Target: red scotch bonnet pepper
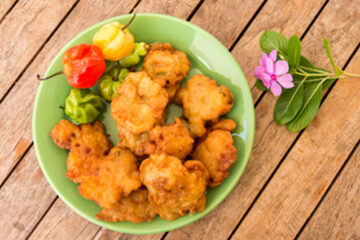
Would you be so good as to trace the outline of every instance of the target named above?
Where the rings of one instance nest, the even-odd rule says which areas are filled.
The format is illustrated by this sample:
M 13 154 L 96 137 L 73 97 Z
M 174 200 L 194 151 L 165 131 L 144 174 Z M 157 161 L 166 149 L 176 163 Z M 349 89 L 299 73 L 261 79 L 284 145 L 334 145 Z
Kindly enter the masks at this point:
M 75 88 L 89 88 L 95 85 L 97 81 L 103 74 L 105 72 L 106 66 L 101 49 L 95 45 L 87 44 L 82 44 L 72 47 L 65 52 L 62 59 L 64 70 L 61 72 L 56 73 L 46 78 L 42 78 L 38 75 L 38 80 L 45 80 L 55 76 L 63 73 L 67 76 L 69 85 Z

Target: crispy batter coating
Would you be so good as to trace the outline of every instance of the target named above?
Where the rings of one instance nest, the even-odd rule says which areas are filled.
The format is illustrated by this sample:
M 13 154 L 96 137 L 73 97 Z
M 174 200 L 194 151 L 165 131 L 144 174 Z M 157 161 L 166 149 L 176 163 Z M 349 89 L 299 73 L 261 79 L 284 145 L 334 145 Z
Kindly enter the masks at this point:
M 66 176 L 76 183 L 82 182 L 83 178 L 93 173 L 97 170 L 99 160 L 110 151 L 112 144 L 110 140 L 106 136 L 104 132 L 104 127 L 102 123 L 98 121 L 95 121 L 91 124 L 84 124 L 78 126 L 67 120 L 61 120 L 53 129 L 50 134 L 53 141 L 61 148 L 70 150 L 67 160 L 67 166 L 68 168 Z
M 176 92 L 180 85 L 181 80 L 186 77 L 190 67 L 190 63 L 185 53 L 181 51 L 174 50 L 171 44 L 167 43 L 155 43 L 150 45 L 150 49 L 144 60 L 143 70 L 147 72 L 151 78 L 158 82 L 167 89 L 170 99 L 175 96 Z
M 100 206 L 104 208 L 110 208 L 122 197 L 130 195 L 131 192 L 141 187 L 141 183 L 139 175 L 138 164 L 136 157 L 129 151 L 119 147 L 114 147 L 109 154 L 110 155 L 105 156 L 100 160 L 98 170 L 93 174 L 86 177 L 81 183 L 79 187 L 80 194 L 86 198 L 86 199 L 93 200 Z
M 222 183 L 224 179 L 228 176 L 228 171 L 237 158 L 237 151 L 233 143 L 233 139 L 229 131 L 223 130 L 215 130 L 210 132 L 202 139 L 200 141 L 196 147 L 192 155 L 192 158 L 200 161 L 204 164 L 210 175 L 208 186 L 212 187 L 217 186 Z
M 205 192 L 208 179 L 208 173 L 204 166 L 201 162 L 194 160 L 185 161 L 184 166 L 179 158 L 162 154 L 158 155 L 154 154 L 147 159 L 143 161 L 140 167 L 140 176 L 143 183 L 149 191 L 149 201 L 161 218 L 168 220 L 173 220 L 185 215 L 189 211 L 191 215 L 195 212 L 201 212 L 204 210 L 206 201 Z
M 168 95 L 165 89 L 159 84 L 150 79 L 150 77 L 144 72 L 137 72 L 135 73 L 129 73 L 122 84 L 118 87 L 117 92 L 119 96 L 113 99 L 111 105 L 111 114 L 118 126 L 125 128 L 131 132 L 137 134 L 139 134 L 149 130 L 161 119 L 168 102 Z
M 148 190 L 144 187 L 143 187 L 133 192 L 127 197 L 123 198 L 110 209 L 103 209 L 95 216 L 100 220 L 104 220 L 109 222 L 126 221 L 130 221 L 136 223 L 146 221 L 151 222 L 156 215 L 156 213 L 154 209 L 149 202 L 148 197 Z
M 210 131 L 219 129 L 226 130 L 230 132 L 233 132 L 236 128 L 236 123 L 235 121 L 231 119 L 227 119 L 223 118 L 224 119 L 220 119 L 220 121 L 216 123 L 209 128 Z
M 118 146 L 130 149 L 135 155 L 140 156 L 147 155 L 155 151 L 155 147 L 151 142 L 150 144 L 150 139 L 149 132 L 145 132 L 138 134 L 133 133 L 120 125 L 121 124 L 117 124 L 118 134 L 119 132 L 120 141 L 118 142 Z
M 98 205 L 109 208 L 123 196 L 127 196 L 134 190 L 138 189 L 141 185 L 137 160 L 131 152 L 117 147 L 111 149 L 112 145 L 109 139 L 105 136 L 103 123 L 95 121 L 91 124 L 76 125 L 67 120 L 61 120 L 53 129 L 50 135 L 54 142 L 60 147 L 70 150 L 67 161 L 68 170 L 66 176 L 76 183 L 81 183 L 79 187 L 80 193 L 86 198 L 96 201 Z
M 159 153 L 163 152 L 169 155 L 174 156 L 182 160 L 184 160 L 187 155 L 192 151 L 194 141 L 186 127 L 182 125 L 181 120 L 175 117 L 175 122 L 166 126 L 157 126 L 152 129 L 150 133 L 151 140 L 155 142 L 156 148 L 155 152 Z
M 190 122 L 190 132 L 193 137 L 202 137 L 206 132 L 205 124 L 217 122 L 220 116 L 227 113 L 232 108 L 234 100 L 233 96 L 229 89 L 222 85 L 217 86 L 216 81 L 209 78 L 199 73 L 188 80 L 185 87 L 179 90 L 175 98 L 175 102 L 183 106 L 183 116 Z

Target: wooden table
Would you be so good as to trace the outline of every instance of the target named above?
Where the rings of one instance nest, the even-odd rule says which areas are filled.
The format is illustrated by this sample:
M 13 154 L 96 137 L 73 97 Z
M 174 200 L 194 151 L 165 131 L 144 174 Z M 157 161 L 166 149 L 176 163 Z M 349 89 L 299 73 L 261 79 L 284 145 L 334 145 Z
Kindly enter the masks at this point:
M 337 63 L 351 72 L 360 73 L 360 0 L 298 0 L 294 1 L 282 0 L 190 0 L 186 1 L 164 0 L 155 1 L 145 0 L 50 0 L 46 1 L 28 0 L 1 0 L 0 7 L 0 130 L 1 134 L 0 143 L 0 239 L 170 239 L 344 239 L 360 239 L 360 79 L 342 79 L 326 92 L 319 113 L 309 127 L 300 133 L 292 133 L 274 123 L 272 112 L 276 100 L 270 93 L 264 94 L 253 87 L 255 80 L 252 73 L 260 53 L 258 41 L 262 31 L 271 29 L 279 31 L 288 37 L 294 34 L 301 36 L 304 55 L 318 66 L 330 69 L 330 65 L 322 45 L 322 38 L 327 37 L 332 44 L 332 51 Z M 237 186 L 221 205 L 201 220 L 180 229 L 163 234 L 136 236 L 109 231 L 91 223 L 76 214 L 57 197 L 42 174 L 34 152 L 31 130 L 32 107 L 38 84 L 35 75 L 44 71 L 60 49 L 82 30 L 104 19 L 134 11 L 163 13 L 185 19 L 207 30 L 221 41 L 237 60 L 247 77 L 254 99 L 256 115 L 256 129 L 254 147 L 246 170 Z

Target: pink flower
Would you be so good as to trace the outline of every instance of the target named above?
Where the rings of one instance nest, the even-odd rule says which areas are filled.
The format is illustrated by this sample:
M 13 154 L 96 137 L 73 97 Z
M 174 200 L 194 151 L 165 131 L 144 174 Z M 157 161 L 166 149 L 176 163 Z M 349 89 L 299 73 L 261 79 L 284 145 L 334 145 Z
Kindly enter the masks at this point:
M 256 78 L 261 80 L 266 87 L 270 89 L 274 96 L 279 96 L 282 92 L 282 88 L 288 89 L 294 87 L 292 75 L 288 73 L 289 69 L 289 66 L 287 62 L 283 60 L 276 61 L 277 55 L 277 50 L 272 50 L 268 57 L 266 53 L 262 53 L 262 55 L 259 61 L 260 65 L 255 68 L 253 74 Z

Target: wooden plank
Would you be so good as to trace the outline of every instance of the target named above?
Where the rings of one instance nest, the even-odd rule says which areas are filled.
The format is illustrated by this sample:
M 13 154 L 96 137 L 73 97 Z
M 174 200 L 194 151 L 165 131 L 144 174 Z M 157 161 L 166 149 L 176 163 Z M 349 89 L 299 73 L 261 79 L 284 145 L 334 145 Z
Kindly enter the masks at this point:
M 129 12 L 135 4 L 136 0 L 129 2 L 119 2 L 115 0 L 106 2 L 98 1 L 85 0 L 80 2 L 45 47 L 29 68 L 24 74 L 22 80 L 14 87 L 13 91 L 16 95 L 9 95 L 0 106 L 2 107 L 4 112 L 1 115 L 0 122 L 4 128 L 0 131 L 8 133 L 3 135 L 0 144 L 1 153 L 7 149 L 8 153 L 4 155 L 0 155 L 0 169 L 1 182 L 6 177 L 12 167 L 27 148 L 31 141 L 31 116 L 33 100 L 35 95 L 38 82 L 34 80 L 35 73 L 44 72 L 51 60 L 63 46 L 67 42 L 83 29 L 106 18 Z M 1 209 L 5 217 L 0 220 L 2 228 L 1 234 L 6 234 L 1 236 L 18 236 L 22 238 L 26 236 L 32 229 L 45 211 L 50 205 L 55 198 L 55 194 L 47 183 L 44 177 L 39 174 L 37 176 L 36 182 L 29 181 L 33 173 L 32 171 L 21 172 L 21 184 L 16 185 L 12 185 L 12 178 L 20 178 L 16 172 L 21 171 L 22 168 L 31 169 L 36 173 L 41 171 L 31 148 L 30 152 L 31 156 L 25 156 L 25 161 L 20 163 L 15 171 L 1 189 L 0 194 L 7 202 L 11 202 L 12 208 L 7 204 L 1 204 Z M 11 120 L 6 117 L 5 112 L 16 114 L 18 117 Z M 19 101 L 19 109 L 8 104 L 12 101 Z M 13 136 L 21 136 L 19 141 L 15 143 L 10 142 Z M 22 187 L 28 184 L 33 184 L 35 190 L 29 189 Z M 40 192 L 41 196 L 33 196 L 36 189 Z M 11 221 L 12 216 L 17 222 Z M 27 158 L 31 158 L 31 161 L 26 161 Z M 96 11 L 101 8 L 103 11 Z M 50 191 L 51 195 L 46 192 Z M 22 93 L 23 97 L 19 97 Z
M 359 105 L 360 99 L 360 79 L 343 79 L 336 84 L 321 108 L 315 120 L 305 131 L 275 175 L 237 231 L 234 235 L 234 239 L 250 239 L 254 238 L 285 239 L 294 238 L 324 193 L 360 137 L 360 109 Z M 354 72 L 360 68 L 360 51 L 351 63 L 349 71 Z
M 360 149 L 359 146 L 345 167 L 321 204 L 298 239 L 329 239 L 327 240 L 336 239 L 360 239 L 360 206 L 359 202 L 360 196 Z
M 94 239 L 95 240 L 112 240 L 116 239 L 120 240 L 146 240 L 161 239 L 161 238 L 163 235 L 163 233 L 154 234 L 148 235 L 139 235 L 123 234 L 116 232 L 108 230 L 107 230 L 103 228 L 96 236 Z
M 31 128 L 31 124 L 33 104 L 37 88 L 39 84 L 35 77 L 37 73 L 43 73 L 57 53 L 63 46 L 81 31 L 90 26 L 104 19 L 129 12 L 135 4 L 136 0 L 128 2 L 115 0 L 103 2 L 104 1 L 94 1 L 86 0 L 79 3 L 44 48 L 25 72 L 23 76 L 4 100 L 0 106 L 0 131 L 5 133 L 0 140 L 0 168 L 0 181 L 1 183 L 21 157 L 32 141 Z
M 49 36 L 61 20 L 66 14 L 76 1 L 77 0 L 58 0 L 46 1 L 24 0 L 18 2 L 12 10 L 3 21 L 0 26 L 0 35 L 2 39 L 0 43 L 0 76 L 2 76 L 2 80 L 0 82 L 0 97 L 1 99 L 22 71 Z
M 158 0 L 142 0 L 137 7 L 136 7 L 134 11 L 139 13 L 141 12 L 148 13 L 148 12 L 152 13 L 156 13 L 165 14 L 173 16 L 180 18 L 185 19 L 189 16 L 200 0 L 192 0 L 180 1 Z
M 55 203 L 51 208 L 39 225 L 32 234 L 29 239 L 39 240 L 42 239 L 58 239 L 58 240 L 62 239 L 66 240 L 71 239 L 78 239 L 76 240 L 85 239 L 92 239 L 97 233 L 100 228 L 96 225 L 84 219 L 79 215 L 68 207 L 62 200 L 58 198 Z
M 0 239 L 24 239 L 29 234 L 56 196 L 44 177 L 38 163 L 33 149 L 31 149 L 28 154 L 18 166 L 5 184 L 1 189 L 0 194 L 0 210 L 1 214 L 0 223 L 1 228 L 0 235 Z
M 272 111 L 274 103 L 274 98 L 268 95 L 266 100 L 261 102 L 256 111 L 256 121 L 255 142 L 250 160 L 245 172 L 237 186 L 228 198 L 207 216 L 193 224 L 171 232 L 167 235 L 166 239 L 181 239 L 185 238 L 194 239 L 199 239 L 205 234 L 210 238 L 220 236 L 225 237 L 229 235 L 252 202 L 292 142 L 295 138 L 296 134 L 290 133 L 284 128 L 280 129 L 272 120 Z M 243 70 L 246 76 L 250 76 L 253 70 L 248 66 L 252 64 L 256 65 L 260 53 L 258 45 L 258 40 L 262 32 L 269 29 L 281 30 L 284 35 L 298 34 L 301 35 L 305 30 L 315 16 L 322 3 L 307 0 L 292 2 L 284 0 L 279 0 L 275 1 L 269 1 L 263 8 L 247 31 L 235 47 L 233 53 Z M 280 13 L 273 16 L 273 13 L 280 9 L 285 9 Z M 239 52 L 239 48 L 245 51 L 246 52 Z
M 251 1 L 247 0 L 243 1 L 237 0 L 232 1 L 222 0 L 212 0 L 204 2 L 191 20 L 191 22 L 201 27 L 212 34 L 214 36 L 228 48 L 230 47 L 247 24 L 260 6 L 261 6 L 262 2 L 261 0 L 255 0 Z
M 0 12 L 0 23 L 1 21 L 1 20 L 10 9 L 16 1 L 17 0 L 3 0 L 1 1 Z

